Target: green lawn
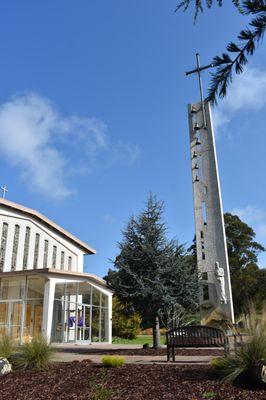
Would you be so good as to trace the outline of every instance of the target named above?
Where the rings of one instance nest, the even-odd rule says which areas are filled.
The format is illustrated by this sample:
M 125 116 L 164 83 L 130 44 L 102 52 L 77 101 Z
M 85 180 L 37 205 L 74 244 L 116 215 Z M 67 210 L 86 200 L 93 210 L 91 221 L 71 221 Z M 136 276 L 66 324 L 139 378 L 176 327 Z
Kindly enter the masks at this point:
M 118 338 L 114 338 L 112 343 L 115 344 L 123 344 L 142 345 L 146 343 L 147 343 L 151 345 L 153 344 L 153 340 L 152 335 L 139 335 L 137 338 L 132 340 L 128 339 Z M 163 335 L 161 335 L 161 344 L 165 344 L 165 336 Z

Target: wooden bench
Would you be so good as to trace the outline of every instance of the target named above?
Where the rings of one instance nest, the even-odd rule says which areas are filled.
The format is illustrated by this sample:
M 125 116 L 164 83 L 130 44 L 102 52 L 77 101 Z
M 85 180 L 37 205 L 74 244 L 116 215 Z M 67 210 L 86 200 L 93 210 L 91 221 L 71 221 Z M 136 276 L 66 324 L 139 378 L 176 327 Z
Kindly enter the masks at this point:
M 172 360 L 175 361 L 175 348 L 188 348 L 211 347 L 215 347 L 224 348 L 225 355 L 229 355 L 229 343 L 228 338 L 224 332 L 219 329 L 206 326 L 198 325 L 191 325 L 173 329 L 166 332 L 167 354 L 167 361 L 169 361 L 172 353 Z

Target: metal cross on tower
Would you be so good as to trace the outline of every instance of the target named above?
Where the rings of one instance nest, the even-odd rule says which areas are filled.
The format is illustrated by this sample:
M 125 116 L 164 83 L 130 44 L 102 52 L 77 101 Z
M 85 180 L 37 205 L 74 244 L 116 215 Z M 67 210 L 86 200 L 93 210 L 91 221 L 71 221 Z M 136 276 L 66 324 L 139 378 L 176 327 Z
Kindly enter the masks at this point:
M 6 186 L 7 185 L 4 185 L 1 187 L 2 193 L 3 191 L 2 198 L 5 199 L 6 192 L 8 192 L 8 190 Z
M 201 67 L 200 64 L 200 58 L 199 53 L 196 53 L 196 57 L 197 67 L 194 69 L 190 71 L 186 72 L 186 76 L 196 73 L 198 74 L 198 79 L 200 92 L 201 106 L 203 117 L 203 128 L 206 128 L 206 114 L 204 102 L 204 98 L 203 85 L 201 75 L 201 71 L 211 68 L 215 67 L 214 66 L 213 64 L 209 64 L 205 66 Z

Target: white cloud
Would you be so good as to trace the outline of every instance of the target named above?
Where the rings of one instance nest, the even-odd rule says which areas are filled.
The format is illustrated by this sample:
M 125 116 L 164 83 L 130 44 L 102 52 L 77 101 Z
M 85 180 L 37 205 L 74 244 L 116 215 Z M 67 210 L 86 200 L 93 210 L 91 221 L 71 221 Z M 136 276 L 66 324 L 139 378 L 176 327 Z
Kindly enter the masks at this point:
M 242 208 L 234 208 L 231 213 L 239 216 L 242 221 L 245 222 L 253 228 L 256 234 L 256 237 L 259 243 L 261 243 L 266 249 L 266 209 L 262 209 L 256 206 L 252 205 L 247 206 Z M 266 260 L 266 256 L 265 251 L 259 255 L 258 260 L 260 265 L 265 267 Z
M 140 154 L 140 150 L 138 146 L 137 145 L 133 145 L 130 143 L 124 143 L 120 141 L 119 141 L 115 147 L 113 149 L 112 156 L 110 160 L 111 165 L 112 164 L 119 164 L 130 165 L 136 161 L 139 158 Z
M 67 184 L 68 175 L 74 173 L 87 173 L 92 167 L 102 152 L 108 152 L 104 157 L 113 163 L 118 161 L 127 164 L 134 162 L 137 156 L 138 147 L 129 144 L 113 143 L 107 135 L 107 127 L 102 121 L 92 118 L 85 118 L 75 115 L 68 117 L 62 117 L 58 112 L 55 106 L 47 99 L 35 93 L 26 93 L 19 96 L 15 96 L 0 106 L 0 154 L 12 166 L 19 168 L 21 176 L 27 181 L 28 187 L 57 199 L 63 198 L 71 194 Z M 127 151 L 127 158 L 123 158 Z
M 256 206 L 250 205 L 247 206 L 242 208 L 235 208 L 232 210 L 232 214 L 238 215 L 240 218 L 242 220 L 252 227 L 256 233 L 257 236 L 264 246 L 266 247 L 266 209 L 262 209 Z
M 109 214 L 105 214 L 103 217 L 104 222 L 106 222 L 108 224 L 113 224 L 117 221 L 116 220 L 113 216 Z
M 248 206 L 241 208 L 233 208 L 232 213 L 237 215 L 245 222 L 252 225 L 252 224 L 257 223 L 265 222 L 266 224 L 266 211 L 255 206 L 248 205 Z
M 231 119 L 228 116 L 222 109 L 222 107 L 218 108 L 215 108 L 212 113 L 213 113 L 213 122 L 216 136 L 217 136 L 217 132 L 219 132 L 220 128 L 222 128 L 229 123 L 230 123 Z
M 266 240 L 266 222 L 264 225 L 260 225 L 257 229 L 258 236 L 259 234 L 260 236 L 265 238 Z
M 213 112 L 214 118 L 214 125 L 216 130 L 221 131 L 228 126 L 228 125 L 234 117 L 239 111 L 252 110 L 258 111 L 262 109 L 266 106 L 266 70 L 253 67 L 246 67 L 245 71 L 240 75 L 235 76 L 233 82 L 229 88 L 228 93 L 225 99 L 219 103 L 218 107 L 215 108 Z

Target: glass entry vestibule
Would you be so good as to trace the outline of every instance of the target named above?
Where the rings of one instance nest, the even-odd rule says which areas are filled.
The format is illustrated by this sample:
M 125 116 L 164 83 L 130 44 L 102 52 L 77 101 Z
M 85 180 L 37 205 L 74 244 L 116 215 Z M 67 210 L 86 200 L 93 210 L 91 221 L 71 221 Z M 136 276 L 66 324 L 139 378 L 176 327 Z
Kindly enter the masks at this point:
M 82 343 L 103 342 L 108 342 L 109 313 L 108 312 L 108 296 L 87 282 L 72 282 L 68 283 L 57 283 L 55 289 L 51 342 L 78 342 Z
M 108 290 L 88 278 L 70 276 L 71 274 L 62 274 L 54 272 L 49 274 L 35 271 L 31 273 L 15 272 L 11 274 L 0 274 L 0 338 L 7 334 L 14 342 L 22 343 L 40 335 L 44 336 L 49 342 L 66 343 L 88 343 L 111 342 L 111 295 Z

